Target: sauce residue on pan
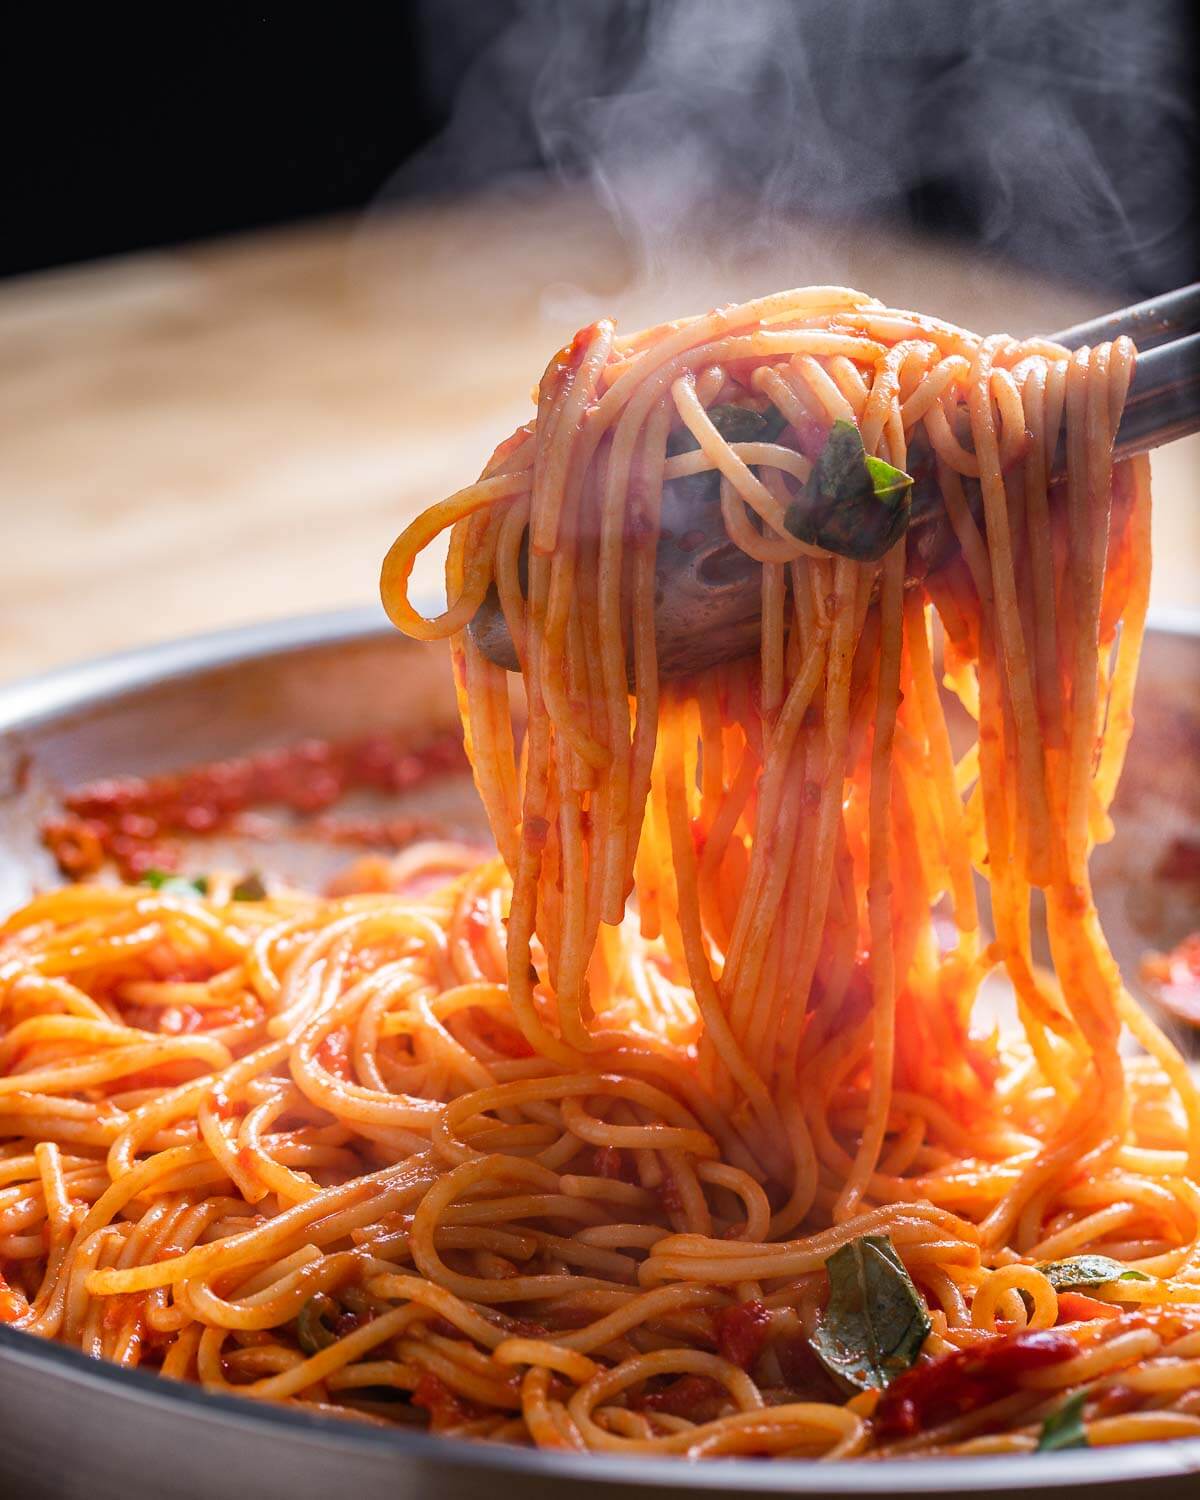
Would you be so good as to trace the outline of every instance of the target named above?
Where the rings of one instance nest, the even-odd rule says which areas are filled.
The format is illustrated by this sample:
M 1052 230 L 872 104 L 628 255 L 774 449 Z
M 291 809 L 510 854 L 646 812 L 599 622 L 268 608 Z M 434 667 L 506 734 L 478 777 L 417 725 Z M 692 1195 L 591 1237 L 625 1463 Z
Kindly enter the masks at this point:
M 410 743 L 379 734 L 340 742 L 310 739 L 289 746 L 155 776 L 107 778 L 68 791 L 62 798 L 63 815 L 43 822 L 40 834 L 64 874 L 74 880 L 92 876 L 110 862 L 125 880 L 138 880 L 150 869 L 174 870 L 180 859 L 178 840 L 222 832 L 267 832 L 253 817 L 255 808 L 283 808 L 304 819 L 304 831 L 333 842 L 397 848 L 435 826 L 413 816 L 328 816 L 328 810 L 350 791 L 409 792 L 445 775 L 462 773 L 468 765 L 457 728 Z
M 1142 962 L 1141 977 L 1151 990 L 1158 1003 L 1189 1024 L 1200 1027 L 1200 931 L 1185 937 L 1169 954 L 1154 953 L 1147 956 Z

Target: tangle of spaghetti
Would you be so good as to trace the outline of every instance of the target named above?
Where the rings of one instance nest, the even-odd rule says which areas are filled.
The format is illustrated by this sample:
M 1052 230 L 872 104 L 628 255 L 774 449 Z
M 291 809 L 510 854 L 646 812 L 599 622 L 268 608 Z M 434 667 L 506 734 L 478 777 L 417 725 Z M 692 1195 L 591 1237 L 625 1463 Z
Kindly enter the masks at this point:
M 412 636 L 450 639 L 467 746 L 498 854 L 410 850 L 386 894 L 236 900 L 218 877 L 204 894 L 93 885 L 48 892 L 8 920 L 0 953 L 0 1316 L 29 1331 L 223 1392 L 552 1448 L 693 1456 L 1020 1452 L 1068 1439 L 1095 1445 L 1200 1434 L 1200 1101 L 1182 1060 L 1126 992 L 1097 920 L 1087 868 L 1121 772 L 1149 585 L 1149 468 L 1111 458 L 1135 351 L 1127 340 L 1074 354 L 1041 340 L 986 339 L 836 287 L 787 292 L 619 339 L 606 321 L 582 330 L 542 377 L 535 420 L 499 447 L 480 480 L 415 521 L 388 554 L 382 588 L 391 617 Z M 716 470 L 727 537 L 761 564 L 760 650 L 682 678 L 659 678 L 655 628 L 656 559 L 664 485 Z M 786 520 L 834 422 L 853 423 L 866 451 L 901 469 L 926 450 L 954 547 L 923 577 L 905 535 L 878 562 L 855 561 L 793 536 Z M 498 601 L 520 663 L 525 703 L 514 718 L 506 672 L 482 654 L 467 627 L 488 596 Z M 449 526 L 446 612 L 424 620 L 405 594 L 416 554 Z M 862 1346 L 852 1304 L 879 1289 L 905 1312 L 901 1353 Z M 1012 985 L 1017 1021 L 1002 1032 L 973 1025 L 981 983 L 996 970 Z M 771 441 L 726 440 L 710 412 L 729 406 L 780 418 Z M 942 677 L 978 734 L 958 747 Z M 1034 957 L 1034 892 L 1045 914 L 1050 964 Z M 990 891 L 990 939 L 979 915 L 979 885 Z

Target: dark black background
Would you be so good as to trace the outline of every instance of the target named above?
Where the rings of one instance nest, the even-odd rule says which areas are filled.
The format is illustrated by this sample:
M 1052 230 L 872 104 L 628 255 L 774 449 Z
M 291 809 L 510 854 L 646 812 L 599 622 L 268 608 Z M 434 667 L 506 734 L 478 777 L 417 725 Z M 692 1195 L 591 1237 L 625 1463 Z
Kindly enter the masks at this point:
M 557 99 L 573 99 L 617 89 L 636 67 L 653 7 L 690 0 L 400 0 L 386 7 L 179 6 L 116 10 L 85 22 L 69 7 L 51 8 L 28 34 L 8 26 L 0 71 L 4 166 L 0 274 L 10 274 L 432 193 L 469 192 L 512 172 L 572 175 L 581 171 L 577 139 L 556 147 L 531 121 L 529 96 L 547 67 L 574 70 Z M 1195 277 L 1197 260 L 1196 19 L 1182 0 L 797 0 L 764 88 L 786 86 L 801 46 L 808 78 L 838 131 L 877 131 L 904 166 L 858 199 L 853 174 L 833 187 L 811 163 L 787 185 L 809 215 L 876 217 L 991 246 L 1011 259 L 1143 296 Z M 1053 140 L 1024 149 L 1003 182 L 993 176 L 992 144 L 1019 127 L 1049 96 L 1058 100 L 1102 171 L 1111 196 L 1087 222 L 1055 210 L 1038 155 L 1054 154 Z M 714 156 L 719 175 L 751 180 L 774 161 L 780 143 L 765 129 L 760 146 Z M 576 44 L 562 52 L 562 26 L 583 26 Z M 759 0 L 728 0 L 729 9 L 752 15 Z

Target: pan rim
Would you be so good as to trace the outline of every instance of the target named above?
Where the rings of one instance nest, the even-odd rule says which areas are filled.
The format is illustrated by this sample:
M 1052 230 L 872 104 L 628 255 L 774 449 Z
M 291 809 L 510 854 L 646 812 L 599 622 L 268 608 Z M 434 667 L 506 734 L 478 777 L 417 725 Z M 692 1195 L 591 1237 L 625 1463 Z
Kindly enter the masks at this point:
M 169 1380 L 148 1371 L 128 1369 L 85 1355 L 82 1351 L 0 1325 L 0 1362 L 61 1373 L 73 1389 L 101 1388 L 130 1397 L 134 1406 L 161 1405 L 223 1417 L 238 1426 L 332 1442 L 350 1454 L 365 1448 L 442 1466 L 535 1475 L 544 1479 L 604 1481 L 641 1486 L 667 1485 L 700 1491 L 737 1489 L 748 1494 L 804 1493 L 804 1476 L 819 1476 L 823 1493 L 862 1496 L 917 1494 L 1006 1493 L 1018 1488 L 1108 1487 L 1200 1473 L 1200 1437 L 1049 1453 L 947 1458 L 886 1459 L 830 1465 L 801 1460 L 736 1458 L 693 1465 L 672 1456 L 562 1453 L 438 1437 L 425 1433 L 377 1428 L 284 1405 L 207 1392 L 197 1384 Z
M 329 611 L 291 614 L 263 621 L 172 637 L 150 644 L 83 659 L 0 684 L 0 734 L 31 729 L 65 712 L 75 712 L 105 698 L 150 687 L 169 679 L 183 680 L 210 670 L 306 649 L 384 639 L 397 634 L 379 605 L 362 605 Z M 1145 625 L 1149 634 L 1200 637 L 1200 608 L 1151 608 Z M 433 613 L 440 607 L 433 599 L 417 599 L 417 610 Z

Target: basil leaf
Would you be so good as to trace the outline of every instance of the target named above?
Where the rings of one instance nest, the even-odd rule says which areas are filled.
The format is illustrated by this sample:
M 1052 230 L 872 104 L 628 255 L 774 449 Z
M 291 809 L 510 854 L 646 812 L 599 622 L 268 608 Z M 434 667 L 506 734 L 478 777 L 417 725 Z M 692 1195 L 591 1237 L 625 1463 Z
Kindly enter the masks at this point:
M 202 896 L 208 893 L 208 881 L 205 875 L 186 877 L 172 872 L 155 869 L 151 869 L 144 872 L 140 879 L 139 884 L 145 885 L 154 890 L 172 894 L 191 896 Z
M 875 456 L 865 456 L 865 462 L 867 470 L 871 477 L 875 498 L 883 503 L 894 504 L 901 499 L 914 483 L 912 477 L 889 463 Z
M 754 442 L 774 442 L 787 424 L 787 419 L 771 404 L 763 412 L 731 404 L 718 404 L 707 409 L 707 416 L 727 443 Z M 672 455 L 696 450 L 700 446 L 688 428 L 684 427 L 671 434 L 668 443 L 668 452 Z
M 767 443 L 776 442 L 788 424 L 788 419 L 774 404 L 769 404 L 760 415 L 763 425 L 757 436 L 747 440 Z
M 1152 1277 L 1112 1258 L 1095 1253 L 1053 1262 L 1041 1263 L 1034 1268 L 1048 1279 L 1056 1291 L 1079 1287 L 1096 1287 L 1124 1280 L 1151 1281 Z
M 1035 1451 L 1043 1452 L 1090 1447 L 1082 1419 L 1082 1413 L 1088 1392 L 1081 1390 L 1067 1400 L 1044 1420 Z
M 845 1384 L 859 1390 L 884 1389 L 891 1380 L 913 1364 L 932 1326 L 926 1309 L 888 1235 L 865 1235 L 838 1249 L 825 1261 L 832 1291 L 821 1324 L 809 1342 L 822 1365 Z
M 297 1340 L 303 1352 L 309 1355 L 315 1354 L 336 1342 L 337 1336 L 324 1320 L 337 1314 L 337 1307 L 331 1298 L 324 1294 L 316 1294 L 304 1303 L 296 1318 Z
M 785 515 L 785 526 L 794 535 L 807 542 L 860 561 L 876 561 L 883 557 L 907 530 L 911 516 L 912 477 L 881 459 L 867 456 L 857 425 L 843 419 L 834 422 L 801 496 L 792 502 Z
M 267 895 L 267 890 L 262 877 L 258 872 L 251 872 L 236 883 L 232 889 L 231 896 L 234 901 L 259 901 L 265 899 Z

